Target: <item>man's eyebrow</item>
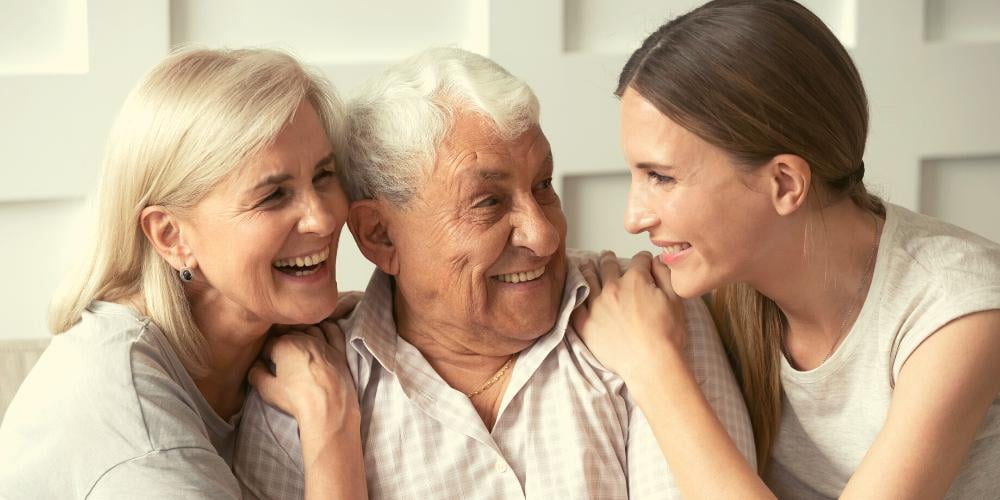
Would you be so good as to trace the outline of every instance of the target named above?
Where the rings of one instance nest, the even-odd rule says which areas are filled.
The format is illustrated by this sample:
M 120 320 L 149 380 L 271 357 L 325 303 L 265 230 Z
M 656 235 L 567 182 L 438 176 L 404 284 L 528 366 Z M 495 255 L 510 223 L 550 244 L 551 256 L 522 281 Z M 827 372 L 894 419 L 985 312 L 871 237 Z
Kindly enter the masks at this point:
M 510 177 L 510 173 L 504 171 L 484 169 L 475 170 L 475 174 L 481 179 L 487 181 L 497 181 L 504 180 Z

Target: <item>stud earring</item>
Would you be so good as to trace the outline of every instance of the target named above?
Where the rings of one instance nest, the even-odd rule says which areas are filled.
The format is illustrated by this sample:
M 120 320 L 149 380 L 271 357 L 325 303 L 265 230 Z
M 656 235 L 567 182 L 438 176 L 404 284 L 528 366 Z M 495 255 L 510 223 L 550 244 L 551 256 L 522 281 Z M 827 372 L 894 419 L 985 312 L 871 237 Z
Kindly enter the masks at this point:
M 179 271 L 179 275 L 182 281 L 187 282 L 191 282 L 194 276 L 192 270 L 188 267 L 184 267 Z

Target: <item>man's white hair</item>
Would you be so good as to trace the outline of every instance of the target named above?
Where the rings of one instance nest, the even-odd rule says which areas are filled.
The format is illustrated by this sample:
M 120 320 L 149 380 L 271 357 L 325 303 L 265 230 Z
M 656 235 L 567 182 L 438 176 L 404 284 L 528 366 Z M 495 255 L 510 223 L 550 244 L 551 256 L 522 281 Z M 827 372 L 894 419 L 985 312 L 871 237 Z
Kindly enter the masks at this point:
M 488 58 L 458 48 L 432 48 L 397 64 L 366 83 L 348 105 L 348 144 L 349 164 L 345 174 L 351 199 L 383 198 L 399 206 L 406 204 L 414 195 L 425 171 L 432 166 L 436 158 L 435 150 L 453 127 L 456 115 L 462 112 L 475 113 L 490 123 L 501 140 L 512 140 L 539 122 L 539 103 L 528 85 Z

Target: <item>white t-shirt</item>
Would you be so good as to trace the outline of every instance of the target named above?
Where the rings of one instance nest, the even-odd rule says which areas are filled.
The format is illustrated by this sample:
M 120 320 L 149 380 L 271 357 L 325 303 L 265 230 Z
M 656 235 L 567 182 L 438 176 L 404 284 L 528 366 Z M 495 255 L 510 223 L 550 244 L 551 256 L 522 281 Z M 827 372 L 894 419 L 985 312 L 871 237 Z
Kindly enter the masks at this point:
M 95 301 L 74 328 L 54 338 L 16 394 L 0 426 L 0 499 L 72 498 L 158 498 L 211 499 L 240 498 L 240 489 L 230 466 L 237 416 L 228 423 L 219 417 L 203 397 L 159 329 L 147 319 L 137 316 L 130 308 L 117 304 Z
M 782 419 L 766 481 L 779 498 L 809 499 L 838 497 L 885 423 L 896 378 L 907 359 L 924 340 L 950 321 L 977 312 L 1000 308 L 1000 245 L 962 229 L 887 203 L 887 213 L 870 290 L 854 326 L 833 355 L 822 365 L 810 371 L 798 372 L 782 357 L 781 376 L 783 395 Z M 1000 397 L 993 402 L 960 472 L 952 484 L 946 498 L 996 498 L 1000 493 Z

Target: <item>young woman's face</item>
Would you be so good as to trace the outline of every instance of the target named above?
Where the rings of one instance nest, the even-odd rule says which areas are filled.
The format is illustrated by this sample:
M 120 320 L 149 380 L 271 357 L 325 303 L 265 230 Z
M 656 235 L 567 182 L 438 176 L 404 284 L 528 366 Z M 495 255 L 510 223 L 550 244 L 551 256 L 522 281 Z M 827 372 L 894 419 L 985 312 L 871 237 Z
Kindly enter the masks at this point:
M 224 180 L 196 205 L 181 230 L 197 261 L 196 284 L 221 295 L 247 318 L 270 323 L 294 324 L 319 322 L 333 311 L 337 301 L 335 263 L 340 233 L 347 216 L 347 199 L 337 177 L 332 147 L 320 120 L 312 106 L 303 103 L 270 147 Z
M 773 249 L 776 238 L 770 237 L 775 225 L 768 223 L 775 215 L 766 177 L 739 170 L 722 150 L 704 141 L 670 119 L 630 87 L 621 98 L 621 143 L 632 177 L 624 227 L 631 233 L 647 232 L 652 243 L 663 251 L 659 258 L 670 267 L 674 289 L 681 297 L 694 297 L 732 281 L 748 281 Z

